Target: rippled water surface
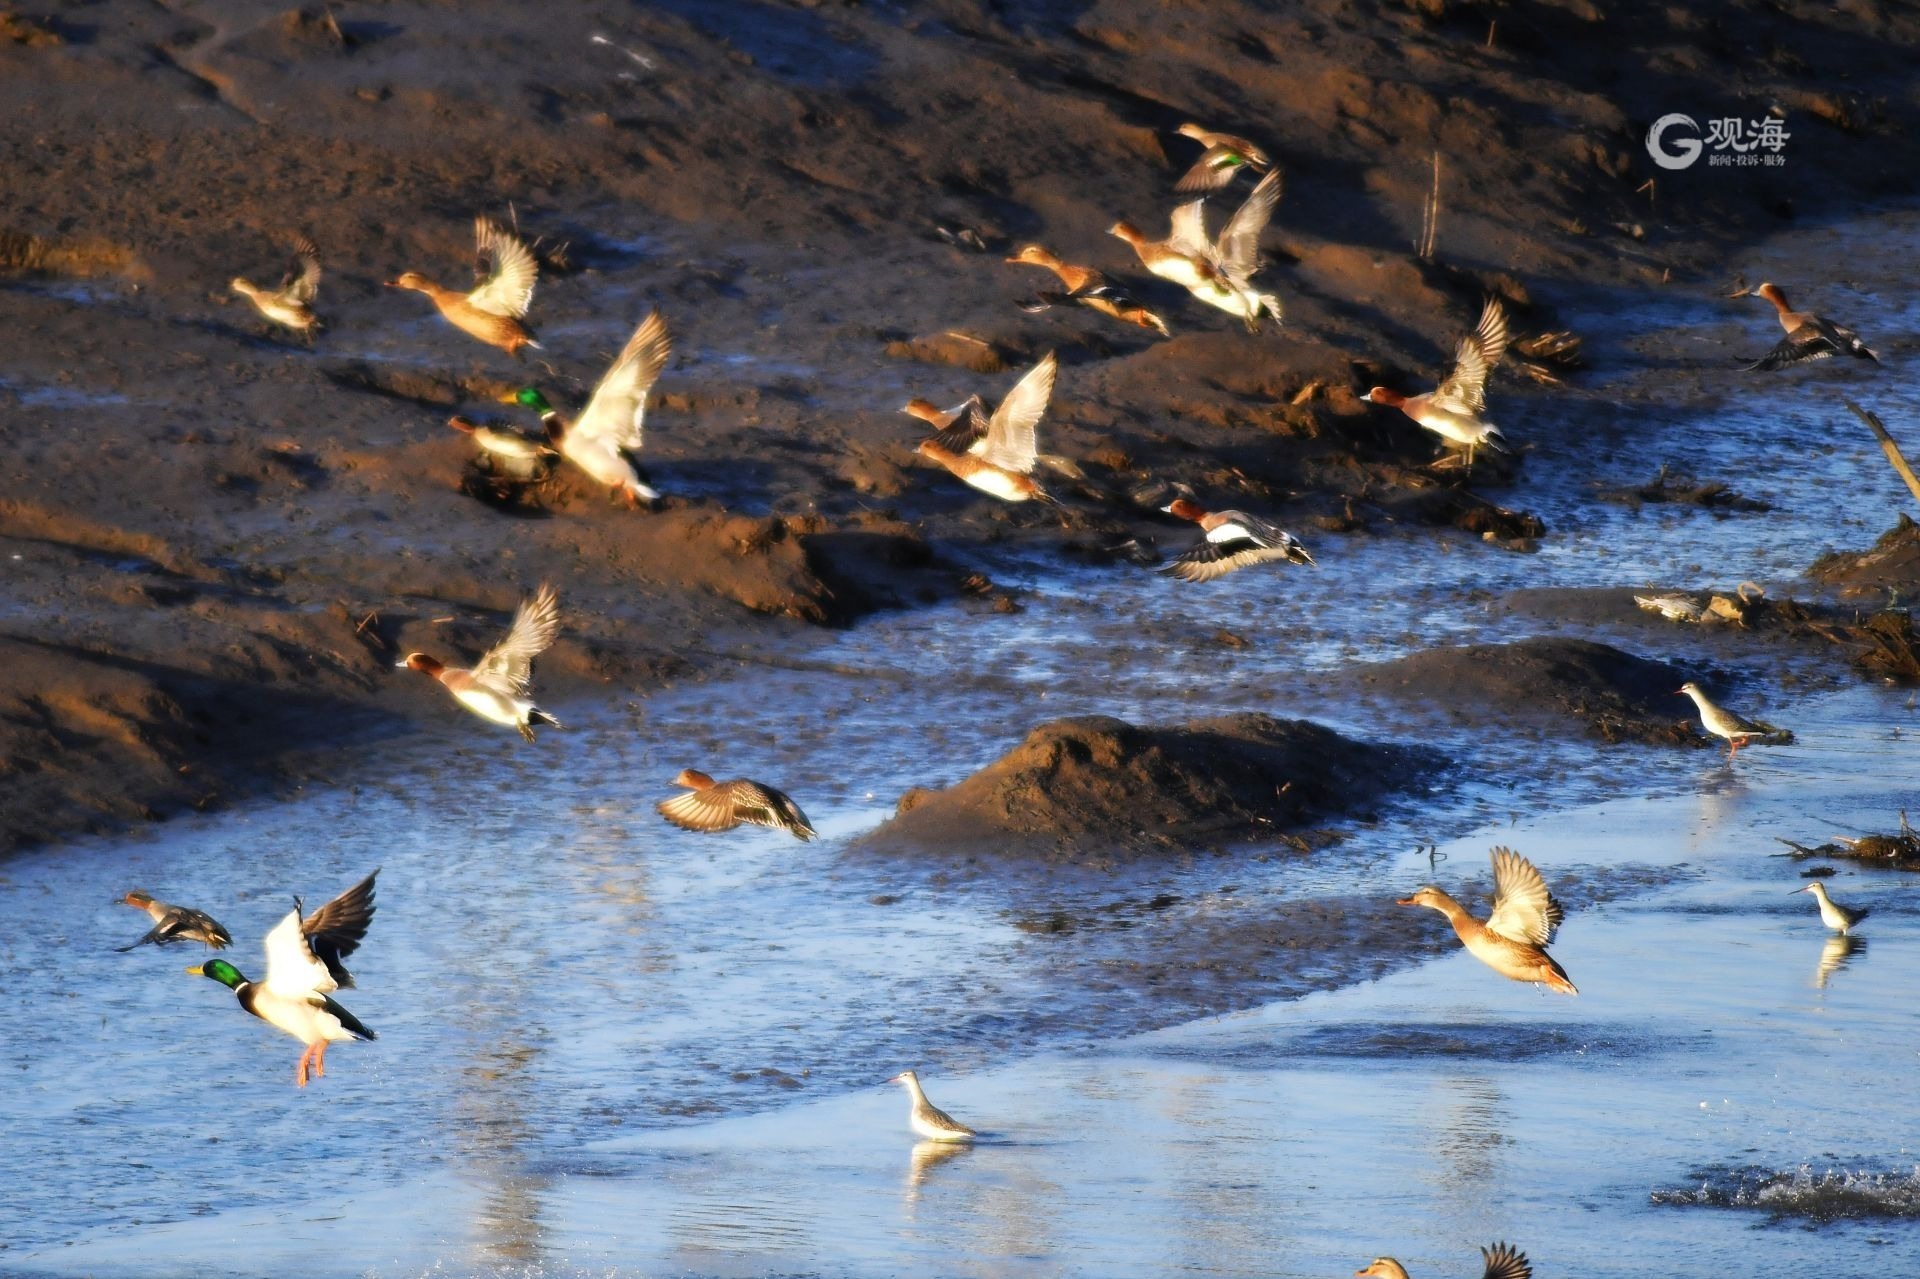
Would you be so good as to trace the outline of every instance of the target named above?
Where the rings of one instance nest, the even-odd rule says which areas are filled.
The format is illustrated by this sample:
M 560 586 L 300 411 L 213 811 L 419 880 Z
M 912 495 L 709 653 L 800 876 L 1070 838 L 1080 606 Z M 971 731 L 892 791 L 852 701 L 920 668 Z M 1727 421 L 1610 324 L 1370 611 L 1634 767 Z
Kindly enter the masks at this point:
M 531 751 L 447 717 L 380 745 L 301 795 L 18 858 L 0 867 L 0 1072 L 0 1274 L 1341 1275 L 1386 1252 L 1420 1275 L 1474 1273 L 1479 1243 L 1511 1237 L 1545 1275 L 1871 1274 L 1914 1252 L 1920 876 L 1840 870 L 1834 896 L 1874 910 L 1854 946 L 1830 943 L 1777 840 L 1888 827 L 1916 795 L 1908 694 L 1890 689 L 1752 689 L 1799 744 L 1720 756 L 1460 732 L 1433 744 L 1455 761 L 1435 783 L 1308 860 L 1265 848 L 1097 872 L 874 857 L 852 845 L 908 785 L 948 783 L 997 755 L 1039 719 L 1091 710 L 1157 721 L 1241 708 L 1307 715 L 1369 737 L 1395 737 L 1395 722 L 1322 680 L 1356 661 L 1541 627 L 1488 608 L 1489 593 L 1536 585 L 1776 585 L 1831 545 L 1865 545 L 1905 498 L 1839 395 L 1857 392 L 1896 425 L 1920 416 L 1900 377 L 1782 376 L 1765 403 L 1735 399 L 1723 358 L 1767 343 L 1764 307 L 1676 293 L 1571 316 L 1609 372 L 1571 396 L 1515 395 L 1508 432 L 1536 446 L 1508 500 L 1543 514 L 1553 532 L 1533 556 L 1422 534 L 1322 540 L 1319 571 L 1239 575 L 1203 597 L 1130 572 L 981 553 L 997 581 L 1024 588 L 1017 616 L 953 607 L 880 618 L 801 653 L 742 650 L 716 674 L 638 700 L 555 707 L 571 727 Z M 234 931 L 243 971 L 295 892 L 315 904 L 381 866 L 379 913 L 343 1000 L 382 1037 L 334 1049 L 325 1081 L 292 1089 L 297 1044 L 243 1015 L 183 949 L 114 954 L 146 921 L 113 901 L 130 886 L 210 909 Z M 1431 879 L 1479 886 L 1494 841 L 1518 846 L 1579 904 L 1555 949 L 1583 992 L 1572 1000 L 1505 983 L 1457 952 L 1429 962 L 1328 922 Z M 679 767 L 707 761 L 790 788 L 822 830 L 814 845 L 759 830 L 706 839 L 666 828 L 650 811 Z M 1730 483 L 1774 509 L 1735 516 L 1596 505 L 1591 485 L 1648 479 L 1662 462 Z M 1182 936 L 1242 937 L 1279 929 L 1268 973 L 1194 980 L 1170 993 L 1141 964 Z M 970 1150 L 914 1145 L 889 1074 L 918 1065 L 936 1102 L 988 1134 Z M 1837 283 L 1818 303 L 1899 346 L 1915 315 Z M 1694 408 L 1656 408 L 1657 377 L 1686 390 Z M 1682 653 L 1678 628 L 1632 646 Z

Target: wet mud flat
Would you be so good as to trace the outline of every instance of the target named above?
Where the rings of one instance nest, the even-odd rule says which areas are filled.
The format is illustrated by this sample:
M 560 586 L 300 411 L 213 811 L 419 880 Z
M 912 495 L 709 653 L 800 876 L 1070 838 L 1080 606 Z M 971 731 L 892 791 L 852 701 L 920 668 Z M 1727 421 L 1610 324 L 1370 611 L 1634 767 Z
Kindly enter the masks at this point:
M 1371 383 L 1432 377 L 1483 295 L 1503 296 L 1526 334 L 1566 326 L 1580 289 L 1718 286 L 1729 248 L 1903 193 L 1916 100 L 1898 51 L 1914 34 L 1904 11 L 1790 14 L 1742 3 L 1707 25 L 1668 6 L 1526 7 L 1494 25 L 1437 7 L 1219 6 L 1171 15 L 1130 2 L 1000 8 L 961 1 L 924 9 L 664 6 L 618 15 L 562 4 L 529 30 L 518 7 L 419 5 L 18 12 L 0 43 L 0 103 L 20 125 L 0 140 L 17 185 L 0 233 L 0 323 L 26 335 L 0 361 L 0 530 L 11 578 L 0 689 L 0 761 L 33 797 L 4 816 L 8 845 L 105 830 L 300 782 L 307 748 L 405 730 L 425 698 L 395 713 L 393 650 L 434 640 L 475 644 L 541 578 L 562 582 L 570 632 L 542 675 L 558 696 L 648 687 L 689 661 L 687 634 L 752 633 L 769 651 L 805 652 L 829 626 L 966 592 L 1001 548 L 1107 548 L 1189 536 L 1156 513 L 1174 482 L 1265 512 L 1339 547 L 1406 527 L 1443 546 L 1460 530 L 1549 547 L 1567 526 L 1537 517 L 1535 483 L 1554 433 L 1520 431 L 1534 454 L 1475 493 L 1428 469 L 1433 441 L 1358 398 Z M 649 426 L 648 460 L 668 501 L 636 520 L 571 478 L 517 512 L 497 511 L 458 494 L 467 447 L 443 422 L 533 378 L 575 404 L 642 310 L 665 310 L 678 343 Z M 1267 274 L 1290 301 L 1283 330 L 1252 338 L 1137 273 L 1105 230 L 1121 214 L 1152 222 L 1187 155 L 1170 130 L 1190 116 L 1226 123 L 1297 120 L 1278 155 L 1289 176 Z M 995 506 L 915 463 L 901 402 L 987 391 L 1051 348 L 1065 365 L 1047 438 L 1085 470 L 1066 521 Z M 1669 94 L 1714 102 L 1734 66 L 1806 136 L 1791 209 L 1761 174 L 1666 175 L 1651 206 L 1638 111 Z M 534 313 L 544 361 L 518 365 L 473 346 L 382 283 L 409 266 L 456 282 L 468 266 L 470 216 L 509 208 L 548 264 Z M 1174 318 L 1170 340 L 1082 313 L 1021 313 L 1034 280 L 999 258 L 1029 239 L 1110 270 Z M 322 245 L 324 332 L 311 350 L 263 334 L 223 286 L 276 270 L 295 231 Z M 1580 440 L 1620 430 L 1602 406 L 1516 383 L 1499 387 L 1515 422 L 1562 411 Z M 1438 261 L 1411 253 L 1435 148 L 1450 156 Z M 966 228 L 988 253 L 955 248 L 938 229 Z M 1714 356 L 1752 338 L 1729 327 Z

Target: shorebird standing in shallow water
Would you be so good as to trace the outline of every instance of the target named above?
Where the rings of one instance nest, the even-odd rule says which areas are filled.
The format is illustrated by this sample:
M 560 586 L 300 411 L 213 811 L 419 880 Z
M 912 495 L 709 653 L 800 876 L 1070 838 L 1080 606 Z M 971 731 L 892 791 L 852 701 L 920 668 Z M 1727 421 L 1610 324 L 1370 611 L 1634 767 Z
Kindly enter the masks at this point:
M 930 1141 L 953 1142 L 969 1141 L 977 1135 L 973 1130 L 932 1105 L 928 1100 L 919 1082 L 916 1071 L 909 1069 L 887 1081 L 901 1083 L 907 1090 L 911 1099 L 909 1122 L 913 1131 Z
M 1400 906 L 1425 906 L 1444 914 L 1467 950 L 1498 973 L 1513 980 L 1545 984 L 1551 990 L 1575 996 L 1579 991 L 1545 949 L 1564 916 L 1562 905 L 1552 897 L 1535 866 L 1508 848 L 1494 847 L 1491 854 L 1495 880 L 1492 909 L 1486 922 L 1476 920 L 1454 898 L 1433 884 L 1421 887 L 1411 897 L 1396 899 Z
M 1481 1249 L 1485 1263 L 1482 1279 L 1531 1279 L 1531 1266 L 1525 1255 L 1509 1244 L 1497 1243 Z M 1408 1273 L 1398 1261 L 1389 1257 L 1376 1258 L 1365 1268 L 1355 1272 L 1356 1279 L 1410 1279 Z
M 205 912 L 156 900 L 148 893 L 136 889 L 128 892 L 118 900 L 127 905 L 144 910 L 153 921 L 153 927 L 133 944 L 115 949 L 123 953 L 149 943 L 164 946 L 177 941 L 200 941 L 213 950 L 229 946 L 232 940 L 228 930 Z
M 1378 385 L 1367 392 L 1367 400 L 1399 409 L 1409 418 L 1449 443 L 1466 448 L 1466 469 L 1471 470 L 1475 448 L 1483 446 L 1507 452 L 1501 430 L 1485 418 L 1485 385 L 1492 370 L 1501 362 L 1510 341 L 1507 320 L 1501 302 L 1496 298 L 1487 300 L 1474 332 L 1463 337 L 1457 345 L 1455 363 L 1446 380 L 1432 392 L 1409 396 Z
M 1728 760 L 1731 760 L 1741 746 L 1753 740 L 1762 739 L 1778 734 L 1780 730 L 1766 724 L 1744 718 L 1715 703 L 1694 682 L 1688 681 L 1676 694 L 1689 696 L 1695 704 L 1703 726 L 1710 734 L 1724 738 L 1729 742 Z
M 1829 897 L 1824 884 L 1816 880 L 1799 889 L 1793 890 L 1794 893 L 1809 892 L 1813 893 L 1818 903 L 1820 917 L 1828 928 L 1844 936 L 1870 913 L 1866 908 L 1857 909 L 1846 907 L 1834 901 Z
M 1815 314 L 1792 310 L 1783 291 L 1773 283 L 1763 283 L 1751 291 L 1775 305 L 1779 322 L 1787 335 L 1764 356 L 1746 365 L 1746 371 L 1774 371 L 1797 363 L 1821 360 L 1842 354 L 1878 362 L 1878 357 L 1854 331 Z

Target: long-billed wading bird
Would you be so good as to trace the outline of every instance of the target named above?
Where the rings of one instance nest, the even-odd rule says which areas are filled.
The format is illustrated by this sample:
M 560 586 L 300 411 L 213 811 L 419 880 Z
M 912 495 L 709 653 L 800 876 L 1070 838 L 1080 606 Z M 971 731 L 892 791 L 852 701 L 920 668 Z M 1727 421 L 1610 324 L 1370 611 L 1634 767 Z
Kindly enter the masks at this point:
M 946 1142 L 962 1142 L 972 1140 L 977 1134 L 974 1130 L 960 1123 L 928 1101 L 915 1070 L 910 1069 L 891 1078 L 886 1082 L 902 1084 L 910 1095 L 909 1124 L 913 1131 L 928 1140 Z
M 206 913 L 196 909 L 174 905 L 157 900 L 143 890 L 134 889 L 116 901 L 145 911 L 153 922 L 151 929 L 136 941 L 127 946 L 115 948 L 118 953 L 128 952 L 144 944 L 164 946 L 181 941 L 198 941 L 213 949 L 221 949 L 231 944 L 231 936 L 227 929 Z
M 1779 322 L 1787 335 L 1765 355 L 1746 364 L 1745 371 L 1774 371 L 1795 364 L 1826 359 L 1840 354 L 1878 362 L 1878 355 L 1867 346 L 1856 332 L 1813 313 L 1792 310 L 1783 291 L 1775 284 L 1763 283 L 1751 292 L 1773 304 Z
M 1481 1279 L 1531 1279 L 1532 1272 L 1530 1263 L 1525 1255 L 1511 1245 L 1502 1242 L 1480 1248 L 1485 1262 Z M 1389 1256 L 1374 1259 L 1367 1267 L 1355 1272 L 1356 1279 L 1410 1279 L 1409 1274 L 1398 1261 Z
M 300 898 L 294 898 L 294 908 L 264 939 L 268 975 L 263 982 L 250 982 L 230 961 L 214 959 L 186 970 L 189 974 L 205 976 L 230 988 L 244 1009 L 306 1045 L 296 1068 L 296 1085 L 304 1089 L 310 1075 L 324 1077 L 324 1060 L 329 1043 L 350 1039 L 371 1040 L 377 1036 L 330 996 L 330 992 L 355 985 L 343 962 L 362 943 L 373 916 L 376 871 L 304 919 Z
M 1577 996 L 1577 989 L 1546 949 L 1565 914 L 1559 902 L 1552 897 L 1535 866 L 1512 850 L 1496 846 L 1490 851 L 1495 881 L 1491 912 L 1484 922 L 1473 918 L 1459 902 L 1435 885 L 1425 885 L 1409 897 L 1397 899 L 1399 906 L 1425 906 L 1444 914 L 1468 952 L 1502 975 L 1516 981 L 1540 983 L 1557 992 Z
M 1780 730 L 1770 725 L 1743 717 L 1717 704 L 1704 693 L 1695 682 L 1688 681 L 1676 693 L 1690 697 L 1695 705 L 1703 726 L 1709 734 L 1726 739 L 1729 744 L 1728 760 L 1732 759 L 1740 747 L 1752 741 L 1765 739 L 1780 734 Z
M 986 423 L 975 446 L 958 452 L 942 443 L 943 438 L 954 440 L 948 433 L 962 429 L 958 422 L 945 432 L 922 440 L 915 450 L 974 488 L 1011 503 L 1035 499 L 1051 503 L 1055 500 L 1030 475 L 1039 458 L 1036 428 L 1050 400 L 1057 370 L 1057 358 L 1050 351 L 1012 388 Z M 975 409 L 968 419 L 979 417 Z M 977 429 L 970 420 L 967 429 Z
M 1108 232 L 1126 241 L 1149 271 L 1187 289 L 1196 299 L 1242 319 L 1249 332 L 1258 332 L 1263 317 L 1281 323 L 1284 309 L 1277 295 L 1257 291 L 1250 282 L 1262 265 L 1258 244 L 1281 194 L 1281 175 L 1275 170 L 1261 180 L 1214 240 L 1207 237 L 1202 199 L 1178 206 L 1172 214 L 1169 235 L 1165 241 L 1150 241 L 1128 220 L 1117 221 Z
M 426 293 L 444 319 L 473 338 L 517 356 L 522 348 L 543 349 L 523 323 L 531 305 L 538 273 L 537 259 L 519 238 L 481 215 L 475 219 L 476 257 L 476 285 L 467 293 L 443 288 L 417 271 L 407 271 L 386 286 Z
M 687 789 L 688 793 L 657 803 L 657 811 L 669 822 L 689 831 L 714 832 L 729 830 L 745 823 L 785 830 L 804 842 L 815 838 L 815 830 L 797 804 L 784 791 L 742 778 L 720 783 L 704 772 L 687 768 L 676 775 L 673 784 Z
M 531 692 L 531 660 L 551 646 L 559 629 L 557 595 L 550 585 L 542 584 L 533 598 L 522 601 L 506 637 L 486 652 L 471 669 L 448 667 L 438 659 L 421 652 L 412 652 L 395 667 L 420 671 L 438 680 L 456 700 L 475 714 L 491 722 L 516 728 L 528 743 L 536 740 L 531 725 L 538 723 L 561 729 L 561 722 L 533 702 Z
M 643 449 L 645 413 L 649 396 L 671 355 L 672 339 L 663 316 L 656 309 L 643 318 L 615 361 L 599 381 L 585 409 L 571 422 L 558 412 L 535 387 L 522 389 L 515 399 L 538 413 L 560 454 L 598 482 L 609 487 L 632 508 L 658 500 L 659 493 L 648 485 L 633 456 Z
M 1871 913 L 1867 908 L 1850 908 L 1833 901 L 1828 894 L 1824 884 L 1816 880 L 1799 889 L 1793 890 L 1793 893 L 1810 892 L 1815 896 L 1822 922 L 1831 930 L 1844 936 Z
M 310 344 L 320 323 L 312 308 L 322 276 L 317 247 L 302 235 L 294 241 L 294 260 L 277 287 L 270 289 L 255 285 L 242 276 L 230 281 L 230 291 L 247 298 L 260 315 L 270 322 L 293 330 Z
M 1507 452 L 1504 437 L 1498 427 L 1486 419 L 1485 385 L 1491 372 L 1503 358 L 1510 339 L 1505 311 L 1498 299 L 1488 299 L 1474 331 L 1461 339 L 1456 347 L 1456 359 L 1448 376 L 1434 391 L 1411 396 L 1378 385 L 1368 390 L 1367 400 L 1398 409 L 1415 423 L 1466 450 L 1466 467 L 1470 471 L 1476 448 L 1485 447 Z

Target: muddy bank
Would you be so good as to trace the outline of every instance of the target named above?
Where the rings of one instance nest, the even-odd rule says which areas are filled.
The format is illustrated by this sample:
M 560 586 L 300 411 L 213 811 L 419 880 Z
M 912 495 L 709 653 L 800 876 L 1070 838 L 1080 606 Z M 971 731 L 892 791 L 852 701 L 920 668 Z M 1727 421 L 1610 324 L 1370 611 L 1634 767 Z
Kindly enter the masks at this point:
M 1487 644 L 1430 650 L 1362 669 L 1357 676 L 1363 688 L 1434 707 L 1455 724 L 1475 725 L 1494 720 L 1563 732 L 1577 730 L 1607 742 L 1633 741 L 1659 745 L 1700 746 L 1710 743 L 1692 727 L 1677 688 L 1695 675 L 1679 666 L 1638 656 L 1596 641 L 1554 637 L 1538 637 L 1507 644 Z
M 1105 716 L 1074 717 L 1037 726 L 1012 751 L 953 787 L 938 791 L 914 790 L 901 798 L 896 816 L 861 841 L 875 849 L 1105 858 L 1220 844 L 1262 836 L 1283 836 L 1303 851 L 1331 837 L 1299 832 L 1308 823 L 1339 817 L 1365 817 L 1371 805 L 1411 784 L 1437 762 L 1432 755 L 1386 748 L 1352 740 L 1319 725 L 1249 712 L 1165 727 L 1136 726 Z
M 1901 11 L 1786 13 L 1754 0 L 1705 19 L 1664 5 L 1507 7 L 1492 41 L 1479 12 L 1439 6 L 1229 3 L 1173 13 L 1141 0 L 1005 8 L 948 0 L 906 14 L 881 6 L 670 5 L 628 10 L 403 2 L 303 8 L 25 12 L 0 27 L 0 159 L 18 179 L 0 235 L 0 324 L 28 338 L 0 353 L 0 551 L 16 555 L 0 635 L 93 656 L 63 672 L 75 699 L 100 703 L 155 749 L 141 799 L 110 757 L 89 769 L 83 712 L 35 705 L 26 674 L 0 671 L 13 770 L 38 773 L 53 812 L 130 812 L 199 800 L 163 779 L 203 765 L 212 743 L 175 726 L 219 718 L 238 761 L 307 745 L 272 715 L 238 716 L 194 680 L 225 680 L 269 704 L 314 699 L 399 725 L 407 718 L 354 645 L 447 615 L 495 613 L 543 578 L 559 583 L 592 677 L 636 684 L 695 634 L 802 649 L 811 625 L 952 596 L 981 545 L 1064 542 L 1058 520 L 998 506 L 914 459 L 906 399 L 999 395 L 1021 366 L 1057 349 L 1063 370 L 1042 442 L 1084 468 L 1065 522 L 1101 544 L 1173 534 L 1130 494 L 1174 481 L 1296 524 L 1345 534 L 1396 521 L 1461 527 L 1524 550 L 1541 532 L 1524 499 L 1525 464 L 1477 469 L 1474 490 L 1431 472 L 1432 438 L 1359 398 L 1373 382 L 1432 382 L 1483 294 L 1505 297 L 1525 338 L 1553 325 L 1528 280 L 1638 284 L 1718 277 L 1722 251 L 1785 223 L 1909 192 L 1920 94 L 1900 53 L 1920 37 L 1920 16 Z M 677 344 L 648 419 L 646 464 L 667 502 L 636 517 L 569 477 L 523 509 L 499 510 L 459 494 L 467 448 L 443 423 L 531 380 L 574 410 L 640 314 L 658 304 Z M 1264 277 L 1287 298 L 1287 326 L 1256 338 L 1143 274 L 1105 228 L 1129 215 L 1158 233 L 1191 150 L 1170 131 L 1189 117 L 1261 135 L 1288 174 Z M 460 284 L 476 211 L 514 217 L 547 262 L 531 316 L 547 350 L 519 365 L 461 337 L 383 283 L 409 267 Z M 1656 175 L 1639 139 L 1658 112 L 1744 107 L 1778 102 L 1795 136 L 1791 185 L 1760 169 Z M 1104 269 L 1169 318 L 1170 339 L 1070 307 L 1025 314 L 1032 273 L 999 260 L 1027 240 Z M 296 232 L 321 246 L 323 331 L 311 350 L 266 333 L 225 291 L 235 274 L 274 280 Z M 316 634 L 307 661 L 241 661 L 339 609 L 354 635 Z M 1430 261 L 1413 253 L 1435 151 L 1443 157 L 1439 251 Z M 1501 373 L 1496 395 L 1529 396 L 1532 382 Z M 136 695 L 123 680 L 179 670 Z
M 1836 590 L 1844 599 L 1880 595 L 1911 597 L 1920 592 L 1920 526 L 1903 512 L 1894 527 L 1885 532 L 1867 551 L 1836 551 L 1824 556 L 1808 568 L 1808 578 Z

